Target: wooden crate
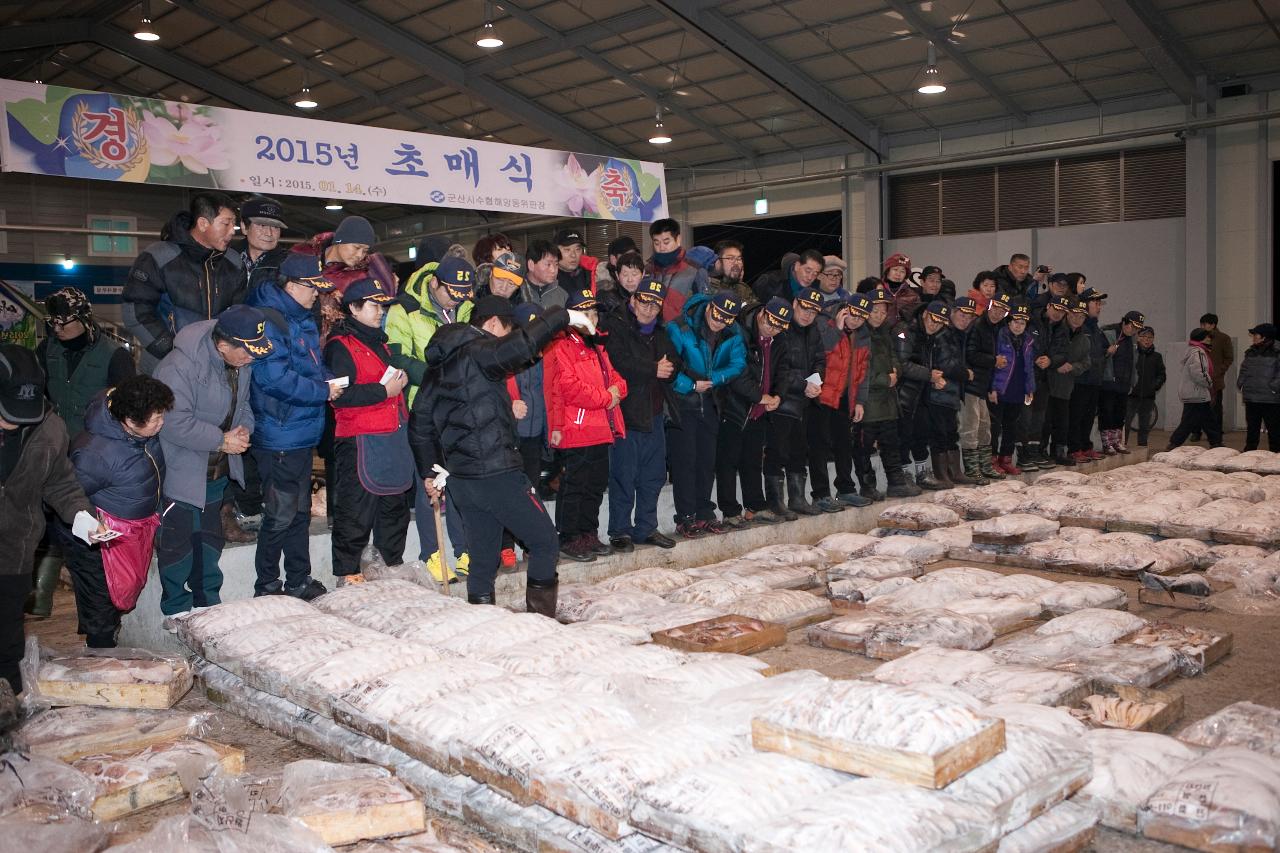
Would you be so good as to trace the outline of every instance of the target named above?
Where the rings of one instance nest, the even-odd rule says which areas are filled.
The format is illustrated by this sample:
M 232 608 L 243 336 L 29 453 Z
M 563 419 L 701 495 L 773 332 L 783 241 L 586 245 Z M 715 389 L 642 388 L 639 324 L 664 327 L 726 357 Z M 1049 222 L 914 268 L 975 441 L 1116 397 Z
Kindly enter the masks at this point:
M 1138 599 L 1140 603 L 1156 606 L 1170 607 L 1187 610 L 1200 611 L 1208 611 L 1212 609 L 1207 597 L 1197 596 L 1166 590 L 1159 590 L 1143 587 L 1138 590 Z
M 1085 720 L 1086 724 L 1095 728 L 1109 728 L 1158 733 L 1166 731 L 1182 716 L 1184 701 L 1182 696 L 1153 688 L 1145 688 L 1132 685 L 1115 685 L 1113 692 L 1118 698 L 1129 701 L 1161 706 L 1153 715 L 1140 724 L 1132 727 L 1115 725 L 1109 726 L 1097 722 L 1090 718 Z M 1080 696 L 1074 702 L 1061 704 L 1073 707 L 1087 708 L 1084 696 Z
M 335 847 L 352 844 L 362 840 L 415 834 L 424 831 L 426 817 L 423 803 L 412 796 L 400 781 L 390 777 L 352 780 L 349 784 L 353 800 L 352 807 L 321 811 L 308 809 L 305 805 L 289 814 L 320 836 L 325 843 Z
M 777 752 L 830 768 L 858 775 L 893 780 L 932 789 L 940 789 L 999 754 L 1005 748 L 1005 728 L 1003 720 L 996 718 L 985 728 L 973 736 L 934 756 L 862 744 L 835 741 L 815 736 L 809 733 L 778 726 L 761 719 L 752 720 L 752 742 L 757 750 Z
M 103 791 L 95 800 L 92 808 L 95 817 L 100 820 L 111 820 L 135 813 L 154 806 L 182 798 L 188 793 L 184 788 L 178 770 L 174 768 L 132 785 L 107 785 Z M 227 774 L 236 775 L 244 772 L 244 754 L 241 749 L 213 742 L 206 742 L 218 755 L 218 764 Z M 115 753 L 110 757 L 125 761 L 137 753 Z M 157 751 L 164 750 L 164 744 L 154 746 Z
M 1208 853 L 1275 853 L 1276 848 L 1257 837 L 1254 843 L 1238 843 L 1223 837 L 1223 831 L 1220 826 L 1214 825 L 1199 829 L 1193 829 L 1185 826 L 1184 822 L 1175 817 L 1166 815 L 1147 817 L 1142 828 L 1142 835 L 1150 839 Z
M 656 644 L 687 652 L 715 652 L 749 654 L 765 649 L 784 645 L 786 641 L 786 629 L 781 625 L 741 616 L 727 615 L 657 632 L 652 635 L 652 641 Z M 713 630 L 722 626 L 749 630 L 745 633 L 719 640 L 700 642 L 691 638 L 700 631 Z
M 1216 635 L 1216 639 L 1206 647 L 1203 653 L 1203 660 L 1194 659 L 1194 655 L 1188 652 L 1183 652 L 1181 647 L 1175 647 L 1174 651 L 1179 657 L 1179 673 L 1185 675 L 1199 674 L 1190 672 L 1184 665 L 1184 659 L 1202 667 L 1202 671 L 1207 670 L 1232 651 L 1233 645 L 1233 636 L 1229 631 Z M 1119 638 L 1116 643 L 1132 643 L 1133 633 Z M 1171 624 L 1156 622 L 1153 626 L 1158 628 L 1161 624 Z M 1174 624 L 1173 627 L 1181 627 Z
M 176 672 L 171 680 L 160 682 L 109 683 L 89 681 L 59 681 L 38 679 L 37 688 L 42 697 L 54 706 L 83 705 L 102 707 L 165 710 L 170 708 L 190 690 L 193 680 L 191 670 L 187 667 L 184 671 Z
M 845 634 L 825 629 L 823 622 L 808 629 L 806 633 L 806 638 L 810 645 L 818 647 L 850 652 L 860 654 L 866 654 L 866 641 L 869 630 L 866 635 L 854 634 Z

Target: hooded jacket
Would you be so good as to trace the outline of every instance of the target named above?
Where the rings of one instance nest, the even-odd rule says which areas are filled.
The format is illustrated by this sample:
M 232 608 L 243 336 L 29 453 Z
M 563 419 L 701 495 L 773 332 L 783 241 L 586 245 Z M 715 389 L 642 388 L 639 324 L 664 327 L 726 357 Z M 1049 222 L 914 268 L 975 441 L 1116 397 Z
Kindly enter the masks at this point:
M 427 263 L 408 278 L 395 303 L 386 310 L 384 329 L 390 345 L 398 349 L 400 354 L 408 359 L 406 371 L 409 377 L 408 403 L 411 407 L 426 371 L 425 353 L 432 337 L 439 328 L 449 323 L 468 323 L 475 304 L 470 300 L 463 301 L 450 312 L 445 312 L 431 299 L 429 287 L 438 263 Z
M 1206 403 L 1211 401 L 1214 381 L 1213 365 L 1209 353 L 1209 347 L 1204 343 L 1190 342 L 1181 359 L 1178 391 L 1180 400 L 1184 403 Z
M 46 529 L 45 505 L 51 507 L 62 521 L 70 525 L 78 511 L 94 512 L 80 485 L 68 454 L 68 441 L 65 426 L 56 413 L 48 412 L 39 424 L 21 426 L 16 430 L 5 430 L 0 440 L 21 442 L 21 452 L 16 466 L 6 479 L 0 481 L 0 574 L 8 576 L 31 572 L 36 548 Z
M 162 498 L 161 489 L 165 468 L 164 457 L 158 436 L 145 439 L 130 435 L 107 408 L 108 393 L 104 390 L 93 399 L 86 413 L 86 429 L 71 445 L 70 456 L 77 478 L 88 499 L 94 506 L 122 519 L 143 519 L 159 511 Z
M 153 377 L 169 386 L 175 397 L 174 407 L 167 415 L 159 436 L 166 464 L 163 493 L 167 498 L 198 507 L 205 504 L 209 456 L 220 448 L 223 440 L 223 422 L 233 403 L 224 360 L 210 336 L 217 321 L 209 320 L 187 326 L 174 338 L 174 348 L 157 366 Z M 251 365 L 240 368 L 230 429 L 243 426 L 253 433 L 256 423 L 249 403 L 252 369 Z M 243 485 L 243 460 L 241 455 L 227 455 L 231 479 Z
M 224 253 L 201 245 L 189 234 L 194 222 L 190 214 L 184 211 L 175 215 L 167 225 L 169 239 L 151 244 L 139 254 L 132 266 L 122 292 L 122 311 L 124 324 L 145 350 L 143 361 L 144 370 L 152 367 L 173 348 L 175 335 L 189 324 L 214 318 L 227 308 L 244 300 L 247 288 L 244 260 L 238 251 L 229 247 Z
M 668 322 L 674 320 L 683 310 L 686 302 L 691 296 L 704 293 L 707 289 L 708 275 L 705 268 L 694 264 L 687 260 L 684 247 L 677 250 L 676 260 L 668 266 L 660 266 L 655 258 L 647 259 L 645 266 L 645 274 L 667 285 L 668 290 L 663 307 L 663 319 Z
M 575 330 L 570 328 L 557 338 L 546 351 L 544 358 L 544 397 L 546 404 L 549 436 L 559 430 L 561 437 L 557 449 L 569 449 L 602 444 L 612 444 L 615 439 L 625 437 L 625 424 L 620 408 L 608 409 L 612 399 L 607 389 L 615 385 L 623 398 L 627 395 L 627 384 L 612 365 L 602 340 L 598 335 L 588 342 Z
M 271 354 L 253 365 L 250 401 L 256 423 L 254 445 L 262 449 L 284 451 L 316 447 L 324 429 L 329 390 L 326 380 L 332 377 L 322 358 L 318 328 L 312 311 L 301 306 L 278 284 L 270 282 L 251 291 L 245 303 L 263 310 L 268 319 L 265 331 L 274 348 Z
M 680 315 L 665 327 L 679 360 L 673 386 L 676 394 L 691 399 L 695 397 L 694 384 L 696 380 L 711 380 L 713 396 L 746 368 L 746 347 L 744 339 L 733 326 L 728 326 L 719 333 L 711 333 L 706 324 L 706 308 L 711 298 L 703 293 L 689 299 Z
M 409 439 L 420 477 L 433 476 L 432 465 L 439 463 L 454 477 L 475 479 L 523 469 L 506 378 L 531 367 L 554 336 L 568 326 L 568 313 L 562 308 L 551 308 L 543 316 L 501 338 L 469 325 L 449 324 L 442 327 L 432 339 L 426 350 L 427 373 L 415 401 L 409 425 Z
M 1021 359 L 1023 394 L 1035 394 L 1036 390 L 1034 361 L 1036 357 L 1036 342 L 1029 326 L 1022 335 L 1020 347 L 1016 347 L 1013 333 L 1007 323 L 1000 326 L 997 339 L 997 355 L 1006 357 L 1005 367 L 995 367 L 991 381 L 991 389 L 996 391 L 998 402 L 1004 404 L 1020 404 L 1024 402 L 1023 397 L 1006 399 L 1006 392 L 1014 373 L 1015 363 Z
M 1280 349 L 1275 340 L 1266 340 L 1261 344 L 1251 346 L 1246 350 L 1238 372 L 1237 385 L 1246 403 L 1272 404 L 1280 404 Z

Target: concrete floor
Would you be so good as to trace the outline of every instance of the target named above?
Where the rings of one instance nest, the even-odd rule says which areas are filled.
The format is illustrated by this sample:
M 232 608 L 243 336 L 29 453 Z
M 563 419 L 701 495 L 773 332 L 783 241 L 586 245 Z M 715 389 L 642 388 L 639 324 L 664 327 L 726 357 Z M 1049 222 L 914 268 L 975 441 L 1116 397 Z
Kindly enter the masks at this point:
M 1217 612 L 1200 613 L 1138 604 L 1136 596 L 1138 584 L 1130 581 L 1092 578 L 1123 588 L 1130 597 L 1129 610 L 1145 618 L 1186 624 L 1235 635 L 1233 652 L 1206 673 L 1194 679 L 1176 679 L 1164 688 L 1185 698 L 1184 716 L 1174 729 L 1201 718 L 1230 703 L 1244 700 L 1280 707 L 1280 667 L 1275 666 L 1275 651 L 1280 648 L 1280 621 L 1272 617 L 1243 616 Z M 215 739 L 244 748 L 248 771 L 278 770 L 283 764 L 302 758 L 321 758 L 313 750 L 278 736 L 234 715 L 219 713 L 221 728 L 212 735 Z M 792 632 L 786 645 L 758 655 L 780 670 L 814 669 L 833 677 L 854 678 L 876 667 L 880 662 L 856 655 L 808 646 L 801 631 Z M 70 590 L 64 587 L 55 596 L 55 616 L 46 620 L 28 622 L 27 627 L 47 645 L 58 650 L 72 650 L 82 643 L 75 633 L 74 601 Z M 1183 849 L 1107 830 L 1100 830 L 1094 850 L 1142 853 Z M 770 541 L 812 541 L 819 538 L 801 526 L 810 523 L 803 520 L 792 525 L 758 529 L 748 543 L 745 538 L 733 549 L 740 552 Z M 120 821 L 122 840 L 138 836 L 163 817 L 187 812 L 187 803 L 179 802 L 152 809 Z M 217 710 L 195 690 L 181 701 L 179 708 Z M 988 569 L 1010 573 L 1028 573 L 1059 581 L 1072 579 L 1066 575 L 982 565 Z M 1163 449 L 1164 434 L 1152 434 L 1151 450 Z M 1239 447 L 1244 436 L 1239 433 L 1228 435 L 1228 444 Z M 646 548 L 656 559 L 670 553 Z M 703 564 L 722 557 L 705 558 L 684 565 Z M 963 564 L 946 560 L 930 568 Z M 706 540 L 684 544 L 712 547 Z M 608 575 L 622 570 L 620 566 L 608 566 Z M 729 543 L 718 541 L 715 550 L 723 550 Z M 838 515 L 853 523 L 852 512 Z M 736 535 L 715 540 L 737 539 Z

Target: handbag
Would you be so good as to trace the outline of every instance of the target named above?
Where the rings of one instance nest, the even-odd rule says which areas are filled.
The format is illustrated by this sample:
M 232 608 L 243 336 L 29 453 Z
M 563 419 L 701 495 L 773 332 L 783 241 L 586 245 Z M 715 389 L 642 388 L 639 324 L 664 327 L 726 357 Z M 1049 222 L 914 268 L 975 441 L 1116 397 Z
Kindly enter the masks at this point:
M 98 509 L 99 518 L 111 529 L 119 531 L 121 535 L 100 545 L 101 555 L 109 596 L 114 606 L 122 612 L 132 611 L 147 581 L 156 532 L 160 524 L 160 516 L 156 514 L 140 519 L 122 519 Z
M 394 431 L 378 434 L 365 434 L 356 436 L 357 458 L 357 471 L 362 486 L 369 493 L 381 496 L 401 495 L 412 487 L 416 470 L 415 464 L 408 440 L 407 422 L 401 422 Z

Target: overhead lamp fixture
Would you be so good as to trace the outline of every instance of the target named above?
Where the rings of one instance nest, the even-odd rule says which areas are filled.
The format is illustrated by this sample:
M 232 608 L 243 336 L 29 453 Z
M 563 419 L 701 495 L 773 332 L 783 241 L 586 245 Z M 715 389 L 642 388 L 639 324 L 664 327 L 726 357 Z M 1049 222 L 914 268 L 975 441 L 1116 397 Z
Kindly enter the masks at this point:
M 76 262 L 68 253 L 61 262 L 62 269 L 70 271 L 76 267 Z
M 921 94 L 931 95 L 944 93 L 947 89 L 937 66 L 936 48 L 931 41 L 928 46 L 927 64 L 921 75 L 921 80 L 917 90 Z
M 301 91 L 298 98 L 294 103 L 295 107 L 302 109 L 313 109 L 319 106 L 317 101 L 313 99 L 308 87 L 304 86 Z
M 343 209 L 343 204 L 337 200 L 329 200 L 326 204 L 324 209 L 330 211 L 339 211 Z
M 146 42 L 153 42 L 157 41 L 161 38 L 154 30 L 153 23 L 150 17 L 150 13 L 149 2 L 143 2 L 142 7 L 142 17 L 138 28 L 133 34 L 134 38 Z
M 673 142 L 672 138 L 667 132 L 664 126 L 661 116 L 661 107 L 659 103 L 656 108 L 655 117 L 655 126 L 652 134 L 648 141 L 652 144 L 659 145 L 664 145 Z
M 769 211 L 769 203 L 764 189 L 762 186 L 759 197 L 755 200 L 754 209 L 755 215 L 767 215 Z
M 484 11 L 484 23 L 477 33 L 475 42 L 476 46 L 486 49 L 495 49 L 503 46 L 504 42 L 498 33 L 492 19 L 492 10 L 490 4 L 486 1 Z

